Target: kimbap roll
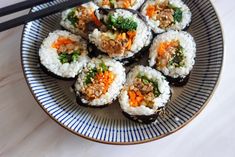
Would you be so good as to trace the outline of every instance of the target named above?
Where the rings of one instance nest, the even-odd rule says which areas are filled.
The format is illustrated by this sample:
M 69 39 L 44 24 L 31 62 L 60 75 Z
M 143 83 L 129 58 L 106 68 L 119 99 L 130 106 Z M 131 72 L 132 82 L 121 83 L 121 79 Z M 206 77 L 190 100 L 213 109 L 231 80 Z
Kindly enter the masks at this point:
M 108 8 L 119 8 L 132 9 L 136 10 L 140 8 L 141 6 L 145 1 L 146 0 L 94 0 L 94 1 L 99 7 Z
M 170 86 L 163 75 L 159 72 L 149 67 L 140 66 L 136 66 L 128 73 L 127 80 L 119 97 L 119 102 L 125 116 L 135 121 L 146 123 L 150 123 L 155 121 L 159 114 L 160 110 L 164 108 L 171 96 Z
M 79 6 L 69 9 L 63 12 L 62 11 L 62 15 L 61 26 L 70 31 L 83 37 L 87 39 L 89 31 L 92 31 L 93 28 L 100 25 L 100 24 L 95 15 L 94 16 L 94 11 L 99 7 L 92 2 L 88 2 Z
M 149 60 L 149 64 L 152 68 L 154 65 L 156 69 L 160 71 L 165 75 L 172 84 L 179 85 L 183 85 L 188 77 L 187 77 L 192 69 L 194 64 L 195 64 L 196 48 L 196 44 L 193 38 L 189 33 L 181 31 L 182 32 L 176 31 L 170 31 L 160 35 L 155 38 L 151 46 L 150 51 Z
M 189 24 L 191 21 L 191 15 L 192 15 L 189 8 L 180 0 L 148 0 L 143 6 L 141 10 L 142 15 L 146 16 L 148 23 L 151 27 L 154 32 L 157 33 L 162 33 L 168 30 L 182 30 L 186 28 Z
M 44 40 L 41 46 L 39 51 L 40 61 L 43 68 L 47 70 L 47 72 L 48 72 L 53 75 L 60 78 L 64 78 L 68 79 L 73 78 L 77 75 L 89 60 L 89 57 L 87 57 L 88 52 L 87 49 L 87 45 L 86 41 L 82 39 L 82 37 L 74 35 L 66 31 L 57 30 L 49 34 L 49 36 L 45 39 Z
M 75 92 L 77 96 L 78 104 L 93 107 L 102 107 L 107 105 L 111 103 L 116 99 L 120 92 L 126 79 L 125 69 L 124 69 L 123 65 L 119 62 L 106 57 L 101 57 L 97 58 L 93 58 L 86 66 L 79 75 L 77 80 L 74 86 L 75 88 Z
M 151 29 L 146 23 L 142 17 L 136 12 L 124 9 L 100 9 L 95 12 L 98 18 L 103 24 L 99 29 L 95 29 L 90 35 L 89 33 L 89 38 L 90 42 L 96 46 L 99 50 L 106 54 L 110 57 L 120 60 L 126 58 L 132 57 L 133 55 L 137 53 L 145 47 L 149 45 L 152 38 L 152 34 Z

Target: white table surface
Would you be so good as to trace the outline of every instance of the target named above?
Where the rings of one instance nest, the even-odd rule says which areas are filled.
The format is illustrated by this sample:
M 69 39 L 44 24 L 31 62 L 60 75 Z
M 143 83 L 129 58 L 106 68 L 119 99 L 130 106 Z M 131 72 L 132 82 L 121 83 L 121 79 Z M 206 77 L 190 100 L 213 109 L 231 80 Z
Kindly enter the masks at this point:
M 61 127 L 47 116 L 34 99 L 29 90 L 24 79 L 20 61 L 20 43 L 22 30 L 22 26 L 0 33 L 0 157 L 55 157 L 83 156 L 90 157 L 128 157 L 153 156 L 170 157 L 174 156 L 187 157 L 221 157 L 235 157 L 235 85 L 234 87 L 235 76 L 234 68 L 235 62 L 235 0 L 212 0 L 220 18 L 224 32 L 225 46 L 225 57 L 223 69 L 219 86 L 214 94 L 207 107 L 192 122 L 182 129 L 171 135 L 159 140 L 144 144 L 125 146 L 119 146 L 109 145 L 92 142 L 74 135 Z M 20 1 L 18 0 L 0 0 L 0 7 Z

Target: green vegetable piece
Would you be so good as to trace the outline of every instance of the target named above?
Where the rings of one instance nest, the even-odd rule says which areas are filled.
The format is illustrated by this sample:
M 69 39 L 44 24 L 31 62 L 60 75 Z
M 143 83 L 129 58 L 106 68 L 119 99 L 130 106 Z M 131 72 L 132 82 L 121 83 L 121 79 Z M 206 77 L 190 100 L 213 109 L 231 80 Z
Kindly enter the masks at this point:
M 174 21 L 177 22 L 181 22 L 183 17 L 183 14 L 180 8 L 175 8 L 174 11 L 175 11 L 173 17 L 174 17 Z
M 65 52 L 60 54 L 59 57 L 60 62 L 63 64 L 67 63 L 71 63 L 72 61 L 75 62 L 78 60 L 80 54 L 79 51 L 75 51 L 71 54 L 69 54 Z
M 169 62 L 169 65 L 177 67 L 181 67 L 185 65 L 185 61 L 184 63 L 185 57 L 183 51 L 183 49 L 180 45 L 175 54 Z
M 90 69 L 90 70 L 87 74 L 85 79 L 85 83 L 86 85 L 92 83 L 92 78 L 94 78 L 97 73 L 98 72 L 96 68 L 92 68 L 94 69 Z
M 143 83 L 145 84 L 149 84 L 151 81 L 145 76 L 143 75 L 140 77 Z
M 62 53 L 59 55 L 59 59 L 62 64 L 68 63 L 69 61 L 67 57 L 67 54 L 66 53 Z
M 133 21 L 133 19 L 129 18 L 124 18 L 120 16 L 116 18 L 112 15 L 109 15 L 106 24 L 109 29 L 118 30 L 124 32 L 136 30 L 138 25 L 137 26 L 137 22 Z
M 168 7 L 174 10 L 174 16 L 173 14 L 174 20 L 174 22 L 181 22 L 183 17 L 183 13 L 181 9 L 171 4 L 167 5 L 170 6 Z
M 109 0 L 111 8 L 114 8 L 116 1 L 117 0 Z
M 144 84 L 148 84 L 150 82 L 148 80 L 144 79 L 142 79 L 142 80 Z
M 78 60 L 80 54 L 79 51 L 74 51 L 72 54 L 72 61 L 75 62 Z
M 114 24 L 115 26 L 116 21 L 115 17 L 111 15 L 109 15 L 108 18 L 107 26 L 109 29 L 113 29 Z
M 111 24 L 115 24 L 117 21 L 114 16 L 110 15 L 109 17 L 111 22 Z
M 147 84 L 152 83 L 152 84 L 154 88 L 154 94 L 156 97 L 160 96 L 161 93 L 160 92 L 158 88 L 158 84 L 157 81 L 156 81 L 149 79 L 148 78 L 148 77 L 143 74 L 139 73 L 137 77 L 141 79 L 144 84 Z
M 104 62 L 102 62 L 100 63 L 98 68 L 95 67 L 95 68 L 90 69 L 85 78 L 85 83 L 86 85 L 92 83 L 92 79 L 96 76 L 97 73 L 102 73 L 108 70 L 107 64 L 106 66 Z
M 99 67 L 100 65 L 100 72 L 104 72 L 108 70 L 108 68 L 103 61 L 102 63 L 100 63 Z
M 160 92 L 158 87 L 158 83 L 155 81 L 152 82 L 154 86 L 154 94 L 156 97 L 160 96 L 161 93 Z
M 78 20 L 78 18 L 76 16 L 76 9 L 72 10 L 68 15 L 67 18 L 71 23 L 75 28 Z

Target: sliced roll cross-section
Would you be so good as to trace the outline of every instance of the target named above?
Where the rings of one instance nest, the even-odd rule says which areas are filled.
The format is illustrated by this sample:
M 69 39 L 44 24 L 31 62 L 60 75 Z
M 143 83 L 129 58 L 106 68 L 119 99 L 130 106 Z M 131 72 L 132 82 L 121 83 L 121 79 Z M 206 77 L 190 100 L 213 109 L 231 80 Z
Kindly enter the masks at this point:
M 99 6 L 105 8 L 119 8 L 132 9 L 136 10 L 140 8 L 140 6 L 146 1 L 144 0 L 94 0 L 95 3 Z
M 89 36 L 89 41 L 93 44 L 101 51 L 111 57 L 115 59 L 122 59 L 131 57 L 137 53 L 145 47 L 149 45 L 152 38 L 151 28 L 147 25 L 143 17 L 138 14 L 137 12 L 124 9 L 100 9 L 96 11 L 97 18 L 101 21 L 102 25 L 99 29 L 95 29 Z
M 49 34 L 49 35 L 43 42 L 41 46 L 39 52 L 40 60 L 42 67 L 47 70 L 45 71 L 55 76 L 61 78 L 74 78 L 81 70 L 89 60 L 87 48 L 87 43 L 82 37 L 74 35 L 66 31 L 57 30 Z
M 168 79 L 172 84 L 179 85 L 184 85 L 186 82 L 187 77 L 190 73 L 195 63 L 196 49 L 196 44 L 193 37 L 188 33 L 186 32 L 180 31 L 182 32 L 174 31 L 169 31 L 169 32 L 161 34 L 155 38 L 150 49 L 149 62 L 150 66 L 155 68 L 163 73 Z
M 138 122 L 145 123 L 150 123 L 155 121 L 158 116 L 160 111 L 165 107 L 171 96 L 170 87 L 164 76 L 159 72 L 149 67 L 139 66 L 135 66 L 127 76 L 127 80 L 121 93 L 119 97 L 119 102 L 125 116 L 130 119 Z
M 95 15 L 94 16 L 94 11 L 99 8 L 99 7 L 92 2 L 89 2 L 67 10 L 63 12 L 62 11 L 62 15 L 61 26 L 70 31 L 83 37 L 87 39 L 89 31 L 91 31 L 96 27 L 100 25 L 100 24 Z
M 142 15 L 146 16 L 148 23 L 151 27 L 154 32 L 156 33 L 160 33 L 164 32 L 168 30 L 182 30 L 186 28 L 189 24 L 191 21 L 191 17 L 192 15 L 189 8 L 180 0 L 150 0 L 146 1 L 141 10 Z
M 77 99 L 79 104 L 92 107 L 98 107 L 105 106 L 113 102 L 117 97 L 121 90 L 126 79 L 125 69 L 124 68 L 120 62 L 111 59 L 106 57 L 100 57 L 98 58 L 93 58 L 87 65 L 79 76 L 75 84 L 75 91 L 78 98 Z

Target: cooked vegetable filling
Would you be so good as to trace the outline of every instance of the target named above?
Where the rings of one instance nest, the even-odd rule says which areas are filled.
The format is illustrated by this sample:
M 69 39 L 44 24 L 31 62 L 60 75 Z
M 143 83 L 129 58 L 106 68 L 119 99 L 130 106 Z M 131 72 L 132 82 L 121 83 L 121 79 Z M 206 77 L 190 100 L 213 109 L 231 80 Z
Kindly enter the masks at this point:
M 129 98 L 129 102 L 132 107 L 137 107 L 143 105 L 150 108 L 153 108 L 153 104 L 154 104 L 153 100 L 161 94 L 158 88 L 158 84 L 157 80 L 153 80 L 148 78 L 148 77 L 143 74 L 140 73 L 135 79 L 133 82 L 133 86 L 132 84 L 129 88 L 128 94 Z
M 136 34 L 136 32 L 134 31 L 128 31 L 127 33 L 123 32 L 124 33 L 119 33 L 119 32 L 112 34 L 103 34 L 101 38 L 102 40 L 102 46 L 101 44 L 102 49 L 106 50 L 111 56 L 117 54 L 124 54 L 126 50 L 130 50 L 135 38 Z
M 117 17 L 116 17 L 113 15 L 109 15 L 106 24 L 109 29 L 112 29 L 116 31 L 117 30 L 121 32 L 135 31 L 137 28 L 137 22 L 133 21 L 133 19 L 131 18 L 125 18 L 121 16 Z
M 102 6 L 109 6 L 111 8 L 129 8 L 133 6 L 136 1 L 137 0 L 103 0 L 102 2 Z
M 132 45 L 134 42 L 137 32 L 136 33 L 137 27 L 137 22 L 136 22 L 131 18 L 124 18 L 120 16 L 116 17 L 113 15 L 108 15 L 107 18 L 108 19 L 104 22 L 108 30 L 107 31 L 107 32 L 102 33 L 101 39 L 102 45 L 101 43 L 101 48 L 105 50 L 110 56 L 123 55 L 127 50 L 131 50 Z
M 108 68 L 103 62 L 99 64 L 99 66 L 94 68 L 88 69 L 84 82 L 86 86 L 81 90 L 82 94 L 87 98 L 85 99 L 91 100 L 99 98 L 108 91 L 108 90 L 110 86 L 113 82 L 115 78 L 115 76 L 113 72 L 111 70 L 110 72 Z
M 72 52 L 74 53 L 69 54 L 65 53 L 61 53 L 59 56 L 59 59 L 62 64 L 68 63 L 75 62 L 78 60 L 80 53 L 77 51 Z
M 74 9 L 68 14 L 67 18 L 75 28 L 77 25 L 77 21 L 79 20 L 77 16 L 76 15 L 76 11 L 77 13 L 76 9 Z
M 56 49 L 59 56 L 59 59 L 62 64 L 68 63 L 75 62 L 77 61 L 82 51 L 83 53 L 84 49 L 84 48 L 81 47 L 79 43 L 72 40 L 68 38 L 64 37 L 60 37 L 53 43 L 52 47 Z
M 183 13 L 181 9 L 170 4 L 168 0 L 163 1 L 165 2 L 161 2 L 155 1 L 158 3 L 150 5 L 147 7 L 146 14 L 149 18 L 155 21 L 160 21 L 159 27 L 163 29 L 169 28 L 170 27 L 177 22 L 181 22 L 183 17 Z
M 85 33 L 88 31 L 87 23 L 88 25 L 90 22 L 94 22 L 96 25 L 100 26 L 100 22 L 99 21 L 94 14 L 94 9 L 92 8 L 81 6 L 75 8 L 68 14 L 67 18 L 74 27 L 79 29 Z
M 172 7 L 174 10 L 174 16 L 173 14 L 174 19 L 174 23 L 177 22 L 181 22 L 183 17 L 183 14 L 180 8 L 179 8 L 172 6 Z
M 164 42 L 160 43 L 159 47 L 157 49 L 158 56 L 157 59 L 157 67 L 163 68 L 166 67 L 172 66 L 177 67 L 181 67 L 185 65 L 185 57 L 183 51 L 183 49 L 178 40 L 172 40 L 174 41 Z

